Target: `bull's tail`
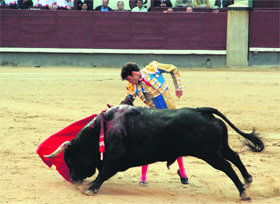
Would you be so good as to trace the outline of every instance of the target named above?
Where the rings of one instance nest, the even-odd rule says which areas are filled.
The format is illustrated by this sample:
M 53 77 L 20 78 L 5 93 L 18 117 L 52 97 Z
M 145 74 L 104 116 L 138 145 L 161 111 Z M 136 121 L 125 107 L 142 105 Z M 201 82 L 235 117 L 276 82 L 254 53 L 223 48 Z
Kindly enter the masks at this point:
M 212 108 L 198 108 L 197 110 L 200 112 L 213 114 L 217 115 L 223 119 L 226 122 L 239 134 L 247 139 L 248 140 L 244 142 L 245 145 L 249 147 L 251 151 L 256 152 L 261 152 L 264 148 L 264 144 L 260 137 L 259 138 L 257 131 L 256 133 L 255 128 L 253 129 L 251 133 L 245 133 L 240 130 L 232 124 L 228 118 L 216 109 Z

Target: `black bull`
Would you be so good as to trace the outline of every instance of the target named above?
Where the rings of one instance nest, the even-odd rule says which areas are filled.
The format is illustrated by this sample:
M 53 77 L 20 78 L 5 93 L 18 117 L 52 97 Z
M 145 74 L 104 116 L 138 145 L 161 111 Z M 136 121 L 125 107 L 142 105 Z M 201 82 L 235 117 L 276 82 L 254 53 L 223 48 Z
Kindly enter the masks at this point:
M 213 167 L 224 172 L 234 183 L 239 191 L 241 198 L 245 200 L 250 198 L 246 194 L 246 190 L 244 185 L 240 180 L 228 161 L 232 162 L 239 170 L 244 178 L 245 184 L 250 184 L 252 181 L 252 177 L 248 172 L 240 159 L 238 154 L 231 149 L 228 144 L 228 136 L 227 127 L 223 121 L 227 123 L 238 133 L 246 139 L 245 145 L 249 147 L 251 151 L 260 152 L 264 149 L 264 145 L 253 129 L 252 133 L 244 133 L 237 128 L 221 113 L 217 110 L 212 108 L 189 108 L 161 110 L 121 105 L 109 109 L 101 115 L 99 115 L 81 130 L 75 139 L 70 142 L 47 157 L 52 157 L 64 150 L 64 158 L 69 170 L 72 183 L 82 182 L 86 178 L 95 174 L 96 168 L 100 171 L 95 180 L 89 184 L 88 193 L 96 193 L 102 184 L 118 172 L 127 170 L 129 168 L 152 163 L 159 161 L 167 161 L 168 168 L 179 156 L 193 156 L 201 159 L 205 161 Z M 105 151 L 103 160 L 100 159 L 99 144 L 99 140 L 101 125 L 101 120 L 104 127 L 105 143 Z M 223 119 L 216 118 L 213 114 L 217 115 Z

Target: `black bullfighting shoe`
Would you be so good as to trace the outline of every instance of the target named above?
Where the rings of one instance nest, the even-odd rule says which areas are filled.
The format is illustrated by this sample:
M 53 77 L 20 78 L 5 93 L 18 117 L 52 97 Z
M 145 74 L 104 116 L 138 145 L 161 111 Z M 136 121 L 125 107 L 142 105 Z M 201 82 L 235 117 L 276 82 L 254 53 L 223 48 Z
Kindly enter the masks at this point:
M 189 184 L 188 177 L 185 178 L 181 176 L 179 169 L 177 172 L 180 178 L 182 184 Z
M 147 186 L 148 184 L 147 180 L 142 180 L 141 178 L 141 182 L 140 180 L 139 185 L 143 186 Z

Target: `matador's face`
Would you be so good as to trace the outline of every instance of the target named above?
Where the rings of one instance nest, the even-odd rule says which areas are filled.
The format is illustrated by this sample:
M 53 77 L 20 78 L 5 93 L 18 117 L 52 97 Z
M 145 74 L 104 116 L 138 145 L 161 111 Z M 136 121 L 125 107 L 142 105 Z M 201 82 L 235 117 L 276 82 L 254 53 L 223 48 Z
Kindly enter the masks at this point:
M 134 71 L 133 70 L 132 75 L 127 76 L 126 80 L 130 83 L 133 84 L 137 85 L 139 81 L 142 77 L 141 72 L 139 71 Z

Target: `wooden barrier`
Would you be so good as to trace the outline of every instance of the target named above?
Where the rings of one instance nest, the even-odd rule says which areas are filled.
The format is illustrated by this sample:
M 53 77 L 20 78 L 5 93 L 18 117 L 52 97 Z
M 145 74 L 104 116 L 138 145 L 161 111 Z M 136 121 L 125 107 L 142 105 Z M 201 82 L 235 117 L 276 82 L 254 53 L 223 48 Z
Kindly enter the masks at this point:
M 274 48 L 280 48 L 280 9 L 254 9 L 254 11 L 250 13 L 250 24 L 249 28 L 250 32 L 249 47 L 253 47 Z
M 191 50 L 226 50 L 226 32 L 227 16 L 226 12 L 214 14 L 210 12 L 176 13 L 169 13 L 153 12 L 143 13 L 121 12 L 98 12 L 92 11 L 84 12 L 73 10 L 69 11 L 59 10 L 55 11 L 43 10 L 21 10 L 1 9 L 1 47 L 60 48 L 84 48 L 107 49 L 158 49 Z

